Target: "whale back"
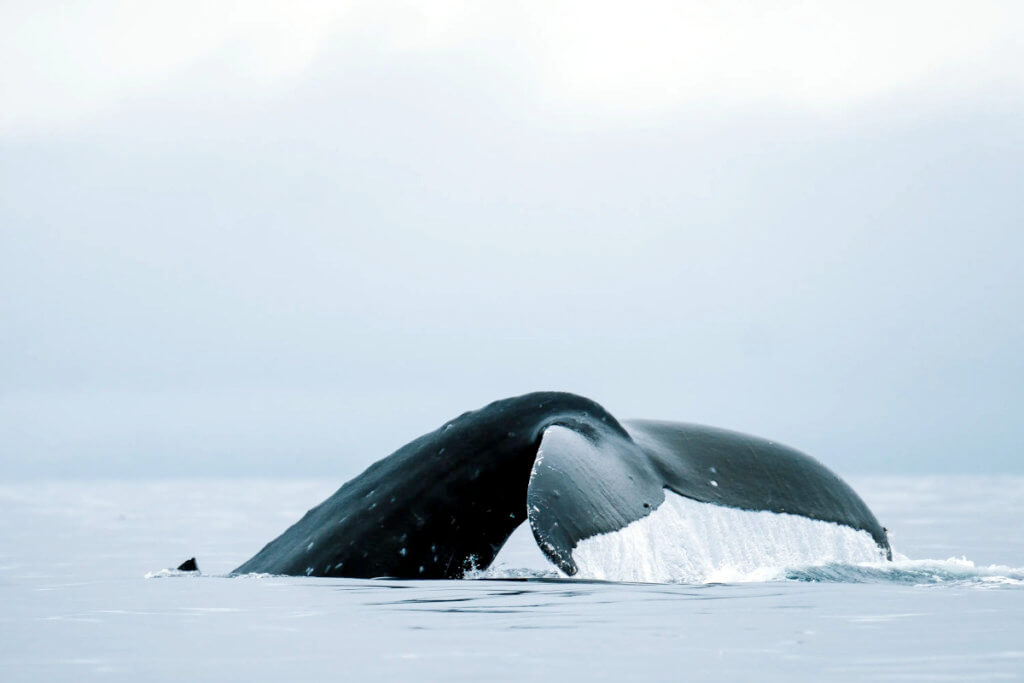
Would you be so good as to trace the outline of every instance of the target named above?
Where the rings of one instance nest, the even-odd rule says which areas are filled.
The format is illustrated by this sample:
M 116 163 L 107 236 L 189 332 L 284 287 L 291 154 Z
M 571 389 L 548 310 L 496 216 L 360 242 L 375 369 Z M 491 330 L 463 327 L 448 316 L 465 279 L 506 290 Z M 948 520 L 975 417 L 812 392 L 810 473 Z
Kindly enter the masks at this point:
M 398 449 L 347 483 L 233 572 L 323 576 L 433 578 L 457 578 L 473 567 L 488 567 L 513 531 L 526 520 L 526 497 L 531 470 L 544 428 L 558 422 L 586 431 L 590 422 L 614 420 L 594 402 L 572 394 L 543 392 L 498 401 L 460 416 Z

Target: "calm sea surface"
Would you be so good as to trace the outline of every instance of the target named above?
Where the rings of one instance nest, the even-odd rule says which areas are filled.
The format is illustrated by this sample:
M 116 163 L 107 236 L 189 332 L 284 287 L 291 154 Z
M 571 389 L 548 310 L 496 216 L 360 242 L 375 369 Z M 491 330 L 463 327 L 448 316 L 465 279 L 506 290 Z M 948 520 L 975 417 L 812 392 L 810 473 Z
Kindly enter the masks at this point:
M 114 482 L 74 481 L 0 484 L 0 681 L 69 680 L 627 680 L 1010 680 L 1024 678 L 1024 477 L 862 477 L 849 480 L 891 532 L 894 548 L 904 559 L 888 565 L 778 567 L 767 580 L 730 584 L 628 584 L 549 579 L 527 534 L 517 534 L 486 579 L 455 581 L 413 581 L 223 576 L 341 485 L 336 481 L 179 480 Z M 176 576 L 158 572 L 195 555 L 203 575 Z

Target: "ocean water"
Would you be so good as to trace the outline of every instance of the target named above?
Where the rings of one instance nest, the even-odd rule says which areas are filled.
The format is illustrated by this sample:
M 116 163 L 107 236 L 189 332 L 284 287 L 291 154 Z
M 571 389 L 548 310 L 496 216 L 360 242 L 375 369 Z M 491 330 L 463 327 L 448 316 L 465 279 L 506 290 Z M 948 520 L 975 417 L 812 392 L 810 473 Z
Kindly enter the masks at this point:
M 559 578 L 523 530 L 517 531 L 492 568 L 457 582 L 225 576 L 340 485 L 341 481 L 270 481 L 208 480 L 23 482 L 0 485 L 0 675 L 1 681 L 106 680 L 660 680 L 1011 680 L 1024 678 L 1024 477 L 862 477 L 849 480 L 890 531 L 896 562 L 861 557 L 857 543 L 841 534 L 825 543 L 818 536 L 775 558 L 751 545 L 739 552 L 707 544 L 704 565 L 633 539 L 588 549 L 591 571 L 660 582 L 648 583 Z M 195 555 L 202 575 L 160 571 Z M 689 546 L 701 543 L 701 530 L 723 521 L 697 519 Z M 627 557 L 639 548 L 648 548 L 643 567 L 633 568 Z M 773 528 L 769 520 L 744 532 L 767 539 Z M 694 517 L 680 506 L 678 519 Z

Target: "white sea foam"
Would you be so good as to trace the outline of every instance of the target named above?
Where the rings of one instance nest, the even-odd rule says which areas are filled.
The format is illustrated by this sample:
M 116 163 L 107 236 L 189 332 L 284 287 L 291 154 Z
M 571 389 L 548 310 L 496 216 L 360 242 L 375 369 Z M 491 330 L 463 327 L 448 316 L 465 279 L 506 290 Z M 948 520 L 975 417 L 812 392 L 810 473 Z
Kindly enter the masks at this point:
M 784 568 L 823 565 L 845 565 L 882 560 L 881 552 L 869 534 L 845 526 L 788 514 L 763 511 L 746 511 L 692 500 L 666 490 L 666 500 L 654 512 L 618 531 L 585 539 L 573 550 L 573 557 L 578 567 L 578 578 L 620 581 L 706 583 L 771 580 L 784 577 L 781 573 Z
M 917 586 L 940 585 L 957 585 L 987 588 L 1024 588 L 1024 568 L 1015 568 L 1003 565 L 977 565 L 964 557 L 959 558 L 912 560 L 902 556 L 891 562 L 867 562 L 855 564 L 831 564 L 784 568 L 773 579 L 782 580 L 847 583 L 875 583 L 882 582 L 908 584 Z
M 143 577 L 147 579 L 160 578 L 195 577 L 200 576 L 200 572 L 196 571 L 182 571 L 170 568 L 166 568 L 159 570 L 148 572 Z

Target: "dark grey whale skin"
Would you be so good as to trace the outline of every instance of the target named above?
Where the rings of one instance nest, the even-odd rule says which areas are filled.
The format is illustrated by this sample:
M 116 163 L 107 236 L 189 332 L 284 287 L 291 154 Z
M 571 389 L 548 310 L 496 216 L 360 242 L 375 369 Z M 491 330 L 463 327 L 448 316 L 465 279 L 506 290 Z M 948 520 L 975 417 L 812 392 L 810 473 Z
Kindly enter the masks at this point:
M 664 488 L 697 500 L 741 509 L 786 512 L 867 531 L 887 557 L 891 555 L 885 533 L 869 509 L 848 485 L 811 457 L 770 441 L 710 427 L 663 422 L 631 421 L 622 424 L 592 400 L 568 393 L 540 392 L 494 402 L 462 415 L 397 450 L 350 481 L 233 572 L 347 577 L 458 578 L 471 568 L 489 566 L 511 533 L 528 518 L 542 552 L 569 576 L 577 572 L 571 551 L 581 539 L 621 528 L 653 511 L 664 501 Z
M 595 402 L 572 394 L 544 392 L 497 401 L 475 411 L 468 412 L 404 446 L 358 475 L 237 569 L 233 573 L 265 572 L 274 574 L 359 577 L 456 578 L 473 566 L 488 567 L 514 529 L 526 520 L 526 492 L 535 456 L 544 430 L 555 423 L 585 432 L 606 421 L 623 433 L 622 427 Z

